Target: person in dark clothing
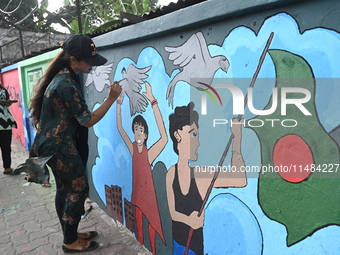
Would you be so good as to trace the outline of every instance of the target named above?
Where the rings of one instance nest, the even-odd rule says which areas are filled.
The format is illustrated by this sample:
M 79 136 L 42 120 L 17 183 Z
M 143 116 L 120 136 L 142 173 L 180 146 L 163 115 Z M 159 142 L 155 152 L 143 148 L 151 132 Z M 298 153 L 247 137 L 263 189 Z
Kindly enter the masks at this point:
M 12 132 L 12 128 L 17 128 L 17 125 L 8 108 L 14 101 L 9 101 L 9 94 L 5 87 L 0 83 L 0 145 L 3 163 L 4 170 L 3 174 L 16 174 L 11 167 L 11 152 Z
M 84 210 L 84 203 L 88 195 L 89 187 L 84 165 L 86 162 L 87 152 L 82 151 L 79 147 L 81 140 L 87 140 L 87 130 L 82 127 L 90 127 L 97 123 L 106 113 L 121 93 L 122 89 L 118 82 L 114 82 L 109 88 L 108 98 L 94 112 L 90 112 L 83 97 L 77 74 L 80 72 L 89 73 L 93 66 L 104 65 L 108 61 L 103 56 L 99 55 L 92 40 L 87 36 L 79 34 L 70 36 L 62 46 L 62 51 L 57 55 L 49 66 L 36 88 L 30 107 L 32 120 L 37 129 L 36 137 L 30 152 L 30 157 L 43 157 L 54 156 L 46 163 L 52 170 L 56 181 L 57 189 L 55 200 L 56 211 L 61 225 L 64 237 L 62 248 L 65 253 L 86 252 L 96 249 L 100 244 L 89 240 L 99 234 L 95 231 L 80 233 L 76 232 Z

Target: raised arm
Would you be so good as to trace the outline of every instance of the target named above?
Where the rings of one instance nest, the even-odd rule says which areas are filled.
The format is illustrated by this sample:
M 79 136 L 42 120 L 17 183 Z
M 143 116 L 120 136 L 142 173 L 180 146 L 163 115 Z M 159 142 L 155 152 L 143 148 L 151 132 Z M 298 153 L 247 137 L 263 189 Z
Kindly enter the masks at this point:
M 158 129 L 160 133 L 160 139 L 151 146 L 149 150 L 148 155 L 149 164 L 151 165 L 153 162 L 158 156 L 164 148 L 168 141 L 168 139 L 165 128 L 161 113 L 159 109 L 157 100 L 153 97 L 151 85 L 147 82 L 145 82 L 146 91 L 147 92 L 143 93 L 147 99 L 151 102 L 151 106 L 154 112 L 154 114 Z
M 245 164 L 242 155 L 241 150 L 242 128 L 242 124 L 244 120 L 242 118 L 240 121 L 235 117 L 232 122 L 231 130 L 234 137 L 232 147 L 232 153 L 231 164 L 233 171 L 227 172 L 221 172 L 215 183 L 214 187 L 243 187 L 247 185 L 246 173 L 245 168 Z
M 130 154 L 133 155 L 133 147 L 132 143 L 130 139 L 125 131 L 122 126 L 121 106 L 123 99 L 124 95 L 122 92 L 122 94 L 117 101 L 116 117 L 117 125 L 118 130 L 121 136 L 129 150 Z
M 107 112 L 111 106 L 113 104 L 120 94 L 122 90 L 122 89 L 118 82 L 113 82 L 111 86 L 110 87 L 108 98 L 92 113 L 92 117 L 89 122 L 84 125 L 86 127 L 91 127 L 101 120 Z

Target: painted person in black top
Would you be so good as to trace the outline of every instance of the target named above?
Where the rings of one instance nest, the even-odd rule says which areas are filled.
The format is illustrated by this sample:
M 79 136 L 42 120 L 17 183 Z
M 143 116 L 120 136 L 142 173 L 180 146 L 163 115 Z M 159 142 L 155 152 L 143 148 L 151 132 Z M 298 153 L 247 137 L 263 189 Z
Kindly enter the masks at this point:
M 199 134 L 198 113 L 194 110 L 194 103 L 190 102 L 187 106 L 175 107 L 175 113 L 169 116 L 169 128 L 170 136 L 173 142 L 173 148 L 178 156 L 178 162 L 168 170 L 166 177 L 166 185 L 168 205 L 173 224 L 172 228 L 173 242 L 174 245 L 173 254 L 183 254 L 191 228 L 194 230 L 189 248 L 189 254 L 204 255 L 203 238 L 204 211 L 198 216 L 201 205 L 211 183 L 213 176 L 212 174 L 201 176 L 198 179 L 197 167 L 193 168 L 189 166 L 189 160 L 193 161 L 197 160 L 197 150 L 199 146 Z M 233 172 L 221 172 L 219 176 L 214 183 L 214 187 L 242 187 L 246 186 L 246 173 L 240 170 L 244 167 L 244 163 L 241 152 L 241 124 L 242 120 L 233 119 L 233 123 L 238 122 L 236 125 L 232 125 L 231 129 L 234 136 L 232 148 L 232 164 L 237 170 Z
M 203 201 L 202 197 L 201 197 L 196 184 L 195 178 L 191 178 L 190 183 L 189 189 L 188 193 L 184 195 L 181 190 L 178 174 L 178 166 L 176 163 L 175 168 L 175 175 L 172 187 L 175 200 L 175 210 L 180 213 L 190 216 L 193 212 L 199 212 L 200 208 Z M 175 241 L 183 246 L 186 244 L 188 237 L 190 226 L 182 222 L 173 220 L 172 223 L 172 234 Z M 194 230 L 193 235 L 191 241 L 190 249 L 194 251 L 196 255 L 203 254 L 203 229 L 204 228 L 200 227 Z M 192 175 L 195 173 L 192 167 L 190 170 Z

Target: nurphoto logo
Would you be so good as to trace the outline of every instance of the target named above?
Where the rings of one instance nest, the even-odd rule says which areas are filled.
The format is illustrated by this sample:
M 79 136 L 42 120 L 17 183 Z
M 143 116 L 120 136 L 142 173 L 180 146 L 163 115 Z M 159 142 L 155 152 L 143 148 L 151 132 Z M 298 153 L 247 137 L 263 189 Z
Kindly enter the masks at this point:
M 200 93 L 201 112 L 201 116 L 208 115 L 209 110 L 214 110 L 212 105 L 208 107 L 208 95 L 212 98 L 214 96 L 218 98 L 221 106 L 224 103 L 229 103 L 223 97 L 224 91 L 216 89 L 227 89 L 227 93 L 231 94 L 232 106 L 232 115 L 238 115 L 240 119 L 245 113 L 246 108 L 247 110 L 256 116 L 267 116 L 271 115 L 279 109 L 281 118 L 255 119 L 243 120 L 243 122 L 236 124 L 241 124 L 248 127 L 261 127 L 265 125 L 269 125 L 274 128 L 276 124 L 285 127 L 296 127 L 298 124 L 298 120 L 287 116 L 287 106 L 294 111 L 300 111 L 305 116 L 312 116 L 311 112 L 304 106 L 311 100 L 311 93 L 307 88 L 289 86 L 290 79 L 286 79 L 285 83 L 288 85 L 287 87 L 272 87 L 267 90 L 271 90 L 271 94 L 264 96 L 258 93 L 254 93 L 254 87 L 247 87 L 247 94 L 245 95 L 239 86 L 229 84 L 221 83 L 223 79 L 216 79 L 219 83 L 214 86 L 209 86 L 210 88 L 214 88 L 214 94 L 209 92 L 208 90 L 202 90 L 206 93 Z M 228 119 L 224 118 L 214 118 L 212 125 L 214 127 L 227 124 L 233 125 L 232 118 Z M 260 101 L 265 101 L 270 102 L 267 107 L 258 109 L 254 106 Z

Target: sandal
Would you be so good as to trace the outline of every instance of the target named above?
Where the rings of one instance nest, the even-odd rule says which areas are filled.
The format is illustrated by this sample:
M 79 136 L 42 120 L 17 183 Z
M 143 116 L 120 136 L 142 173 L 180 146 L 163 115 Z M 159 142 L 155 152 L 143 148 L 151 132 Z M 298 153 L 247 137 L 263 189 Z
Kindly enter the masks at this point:
M 14 172 L 13 169 L 8 170 L 10 171 L 4 171 L 3 174 L 6 175 L 17 175 L 21 173 L 19 172 Z
M 62 244 L 62 249 L 64 252 L 65 253 L 75 253 L 86 252 L 94 250 L 99 247 L 99 243 L 92 241 L 91 241 L 89 246 L 86 248 L 82 250 L 80 250 L 70 249 L 66 247 L 63 245 Z
M 86 240 L 90 240 L 96 237 L 97 235 L 98 237 L 98 232 L 96 231 L 89 231 L 84 233 L 89 233 L 89 236 L 85 238 L 82 238 L 78 237 L 79 239 Z

